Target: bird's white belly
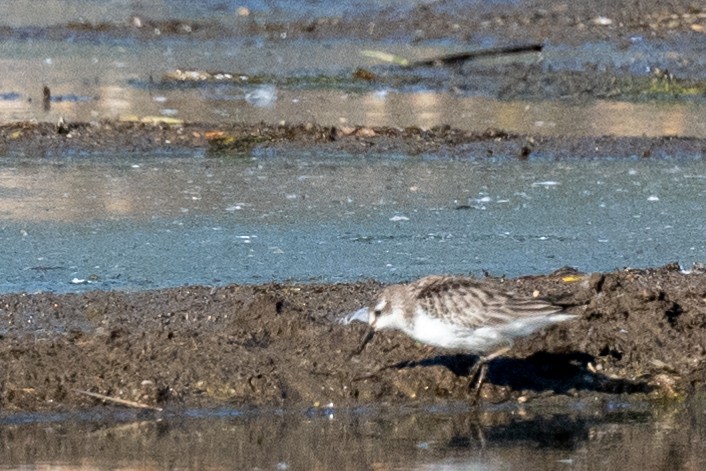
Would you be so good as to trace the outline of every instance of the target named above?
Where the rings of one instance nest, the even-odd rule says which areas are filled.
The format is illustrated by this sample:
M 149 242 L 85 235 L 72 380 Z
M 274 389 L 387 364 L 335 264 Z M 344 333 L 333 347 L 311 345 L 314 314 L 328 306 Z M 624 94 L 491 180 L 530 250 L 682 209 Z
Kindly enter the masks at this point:
M 440 319 L 418 314 L 412 327 L 406 329 L 406 333 L 419 342 L 434 346 L 451 349 L 457 349 L 471 352 L 482 353 L 493 349 L 507 342 L 504 338 L 496 329 L 490 328 L 468 329 Z

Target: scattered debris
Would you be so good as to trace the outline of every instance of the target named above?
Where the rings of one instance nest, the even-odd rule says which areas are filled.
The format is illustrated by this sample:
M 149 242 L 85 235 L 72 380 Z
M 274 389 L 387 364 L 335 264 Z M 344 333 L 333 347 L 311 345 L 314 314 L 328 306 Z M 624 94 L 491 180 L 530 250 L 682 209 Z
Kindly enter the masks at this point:
M 88 391 L 80 390 L 74 390 L 74 392 L 80 394 L 92 397 L 103 401 L 125 406 L 135 408 L 154 410 L 160 412 L 164 410 L 162 408 L 138 402 L 108 396 L 101 394 Z

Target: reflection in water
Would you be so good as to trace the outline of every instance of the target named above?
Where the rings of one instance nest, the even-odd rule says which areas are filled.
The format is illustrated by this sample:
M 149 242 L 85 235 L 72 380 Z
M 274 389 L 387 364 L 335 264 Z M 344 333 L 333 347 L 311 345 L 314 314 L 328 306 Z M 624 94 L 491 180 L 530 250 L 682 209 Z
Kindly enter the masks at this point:
M 292 90 L 271 88 L 270 95 L 275 98 L 264 107 L 248 98 L 260 92 L 257 87 L 243 87 L 228 91 L 209 91 L 208 87 L 188 90 L 161 90 L 157 93 L 112 85 L 81 91 L 96 99 L 53 103 L 49 113 L 42 113 L 37 102 L 0 101 L 0 117 L 5 121 L 38 119 L 55 123 L 60 115 L 68 121 L 90 122 L 99 119 L 134 119 L 147 116 L 169 116 L 188 122 L 298 123 L 307 122 L 328 126 L 350 125 L 392 127 L 417 127 L 424 129 L 448 125 L 454 128 L 475 131 L 499 129 L 512 133 L 555 136 L 644 136 L 649 137 L 676 136 L 706 138 L 706 122 L 700 102 L 663 103 L 655 102 L 639 103 L 596 101 L 580 105 L 559 101 L 500 101 L 485 97 L 463 97 L 440 92 L 409 92 L 377 91 L 362 93 L 353 93 L 337 90 Z
M 375 70 L 379 63 L 359 53 L 366 49 L 379 49 L 414 59 L 437 56 L 450 51 L 439 47 L 401 44 L 362 43 L 351 41 L 307 42 L 303 41 L 254 41 L 238 38 L 215 41 L 194 41 L 178 38 L 140 42 L 124 47 L 125 39 L 120 37 L 104 42 L 81 40 L 63 42 L 39 39 L 32 41 L 10 40 L 0 45 L 0 63 L 5 71 L 0 91 L 0 121 L 37 120 L 56 123 L 60 116 L 69 122 L 152 116 L 167 116 L 191 122 L 226 123 L 289 123 L 312 122 L 328 126 L 351 125 L 431 128 L 446 125 L 457 128 L 478 131 L 494 128 L 516 133 L 564 136 L 657 136 L 672 135 L 706 138 L 706 119 L 700 101 L 642 102 L 591 101 L 578 103 L 570 100 L 524 101 L 499 101 L 492 98 L 496 93 L 484 89 L 478 96 L 460 95 L 449 91 L 449 71 L 433 70 L 426 86 L 402 87 L 351 82 L 351 71 L 361 68 Z M 296 85 L 271 87 L 272 106 L 262 107 L 248 98 L 269 84 L 243 84 L 209 83 L 159 86 L 162 75 L 185 67 L 206 71 L 219 71 L 262 77 L 281 84 L 293 79 Z M 548 67 L 561 68 L 575 57 L 565 50 L 548 47 L 543 53 L 543 63 Z M 53 98 L 49 113 L 42 109 L 42 82 L 50 84 Z M 318 84 L 323 76 L 341 88 L 321 88 Z M 607 54 L 608 58 L 625 53 L 617 50 Z M 670 59 L 664 57 L 661 68 L 667 68 Z M 28 81 L 26 77 L 42 77 L 41 81 Z M 655 62 L 661 52 L 655 50 Z
M 42 465 L 56 469 L 160 469 L 367 470 L 416 469 L 420 470 L 513 469 L 579 470 L 616 469 L 635 471 L 703 469 L 706 464 L 706 423 L 702 404 L 693 404 L 682 409 L 654 414 L 615 404 L 608 404 L 603 412 L 580 412 L 585 406 L 570 406 L 565 412 L 551 414 L 512 408 L 502 411 L 473 411 L 463 406 L 438 408 L 434 411 L 396 409 L 351 411 L 317 410 L 304 414 L 293 412 L 267 412 L 247 414 L 236 411 L 194 412 L 159 419 L 146 417 L 120 422 L 67 416 L 56 422 L 25 423 L 27 418 L 6 418 L 0 426 L 0 466 L 4 469 L 40 469 Z M 616 405 L 619 412 L 605 412 Z

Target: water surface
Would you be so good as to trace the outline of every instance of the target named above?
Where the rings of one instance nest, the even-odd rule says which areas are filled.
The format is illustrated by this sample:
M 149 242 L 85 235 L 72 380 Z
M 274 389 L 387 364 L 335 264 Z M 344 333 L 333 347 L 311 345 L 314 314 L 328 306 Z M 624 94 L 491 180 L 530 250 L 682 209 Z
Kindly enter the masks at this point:
M 0 273 L 0 291 L 104 289 L 142 289 L 192 284 L 258 283 L 274 280 L 338 282 L 372 278 L 388 282 L 413 279 L 431 273 L 518 275 L 549 272 L 568 265 L 586 272 L 657 266 L 678 260 L 684 267 L 706 260 L 706 208 L 706 163 L 701 159 L 631 160 L 569 160 L 558 162 L 543 157 L 525 163 L 510 158 L 454 160 L 431 156 L 361 156 L 288 153 L 231 158 L 122 156 L 47 160 L 5 159 L 0 163 L 0 240 L 7 258 Z
M 60 117 L 67 121 L 128 120 L 159 117 L 191 122 L 226 123 L 293 123 L 311 122 L 329 126 L 351 125 L 431 128 L 444 125 L 478 131 L 494 128 L 531 135 L 574 136 L 677 136 L 706 137 L 706 126 L 701 93 L 672 96 L 666 94 L 659 100 L 580 100 L 547 92 L 552 100 L 498 100 L 502 87 L 522 88 L 522 83 L 505 82 L 503 70 L 494 68 L 504 61 L 538 65 L 532 76 L 556 71 L 595 74 L 599 81 L 605 71 L 621 70 L 616 77 L 631 76 L 644 81 L 646 89 L 655 69 L 668 70 L 680 79 L 703 80 L 706 61 L 700 45 L 689 36 L 679 35 L 654 42 L 649 36 L 632 36 L 620 44 L 599 41 L 579 46 L 546 43 L 542 54 L 478 61 L 460 75 L 451 68 L 423 68 L 404 72 L 394 65 L 362 54 L 371 49 L 401 56 L 411 61 L 507 45 L 490 31 L 470 44 L 449 39 L 442 41 L 412 41 L 408 38 L 379 40 L 345 37 L 307 40 L 279 35 L 251 35 L 233 33 L 242 22 L 271 22 L 364 14 L 373 17 L 382 9 L 408 10 L 423 2 L 347 2 L 330 5 L 325 2 L 152 2 L 56 0 L 34 9 L 32 2 L 16 1 L 0 5 L 0 26 L 6 27 L 0 49 L 3 76 L 0 85 L 0 122 L 32 120 L 57 122 Z M 203 21 L 215 24 L 215 34 L 208 36 L 149 34 L 134 24 L 136 18 L 170 21 Z M 224 72 L 257 80 L 178 84 L 161 82 L 164 76 L 177 70 Z M 93 32 L 74 28 L 55 38 L 45 28 L 61 27 L 73 22 L 113 25 Z M 522 2 L 478 2 L 478 8 L 522 8 Z M 371 83 L 353 78 L 359 67 L 381 78 Z M 49 106 L 43 100 L 44 85 L 52 91 Z M 252 15 L 239 17 L 238 7 L 247 7 Z M 228 34 L 218 34 L 218 28 L 227 28 Z M 550 82 L 547 89 L 563 84 Z
M 649 411 L 647 406 L 615 402 L 597 408 L 576 403 L 560 411 L 539 411 L 514 405 L 477 412 L 463 405 L 438 406 L 431 408 L 383 408 L 340 410 L 332 407 L 299 411 L 194 411 L 162 417 L 146 416 L 139 418 L 129 412 L 61 415 L 48 418 L 40 416 L 15 416 L 0 423 L 0 468 L 10 470 L 47 469 L 76 470 L 101 469 L 188 469 L 219 470 L 224 469 L 261 470 L 315 469 L 328 470 L 501 470 L 524 469 L 561 470 L 612 470 L 642 471 L 703 469 L 706 464 L 706 416 L 703 402 L 697 401 L 675 409 Z

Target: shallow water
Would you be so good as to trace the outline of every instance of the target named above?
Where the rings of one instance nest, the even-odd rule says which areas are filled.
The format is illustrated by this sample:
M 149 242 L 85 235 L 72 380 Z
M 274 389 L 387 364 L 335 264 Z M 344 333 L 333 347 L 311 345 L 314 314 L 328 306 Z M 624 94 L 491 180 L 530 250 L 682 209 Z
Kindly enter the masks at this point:
M 595 406 L 576 403 L 554 410 L 537 410 L 522 406 L 490 407 L 480 412 L 463 405 L 437 406 L 425 409 L 387 408 L 340 410 L 333 408 L 312 409 L 308 411 L 242 411 L 238 410 L 186 411 L 161 416 L 143 415 L 128 411 L 105 411 L 49 416 L 35 415 L 7 416 L 0 421 L 0 469 L 14 470 L 43 469 L 79 470 L 98 469 L 191 469 L 296 470 L 300 469 L 345 470 L 499 470 L 522 469 L 564 470 L 601 470 L 620 469 L 636 471 L 703 469 L 706 465 L 706 409 L 703 400 L 671 409 L 648 408 L 645 404 L 606 403 Z
M 141 289 L 192 284 L 258 283 L 274 280 L 339 282 L 370 278 L 386 281 L 408 280 L 431 273 L 518 275 L 549 272 L 568 265 L 586 272 L 657 266 L 678 260 L 685 268 L 706 260 L 706 208 L 706 164 L 702 159 L 678 158 L 662 160 L 568 160 L 557 162 L 544 157 L 525 162 L 509 159 L 458 161 L 437 157 L 320 155 L 290 153 L 233 158 L 116 156 L 50 160 L 4 159 L 0 164 L 0 242 L 7 257 L 0 273 L 0 292 L 48 290 L 69 291 L 88 289 Z
M 120 29 L 138 17 L 160 20 L 190 19 L 237 27 L 238 22 L 307 18 L 375 12 L 385 8 L 409 9 L 422 2 L 344 2 L 340 8 L 319 2 L 251 2 L 252 17 L 238 18 L 236 5 L 225 2 L 93 2 L 67 0 L 50 2 L 38 12 L 29 2 L 13 2 L 0 6 L 0 25 L 9 27 L 0 46 L 0 62 L 4 71 L 0 87 L 0 122 L 24 120 L 86 122 L 108 119 L 138 120 L 146 117 L 215 123 L 291 123 L 310 122 L 330 126 L 350 125 L 430 128 L 445 125 L 481 132 L 492 127 L 523 134 L 563 136 L 656 136 L 671 135 L 706 138 L 706 119 L 700 94 L 656 101 L 581 101 L 562 99 L 544 101 L 496 100 L 503 73 L 486 74 L 496 62 L 479 60 L 479 69 L 457 87 L 452 70 L 440 68 L 403 73 L 396 66 L 362 55 L 365 50 L 378 50 L 415 60 L 503 45 L 503 40 L 490 35 L 471 45 L 446 41 L 409 42 L 408 38 L 380 41 L 347 38 L 316 40 L 231 35 L 215 39 L 178 35 L 133 36 L 134 31 Z M 561 44 L 546 44 L 542 54 L 511 58 L 526 64 L 541 61 L 541 70 L 572 71 L 623 69 L 638 77 L 648 77 L 655 69 L 668 70 L 681 78 L 701 79 L 706 62 L 699 45 L 688 36 L 675 35 L 667 40 L 651 41 L 649 37 L 633 36 L 624 45 L 598 41 L 578 47 Z M 162 84 L 162 76 L 180 69 L 258 76 L 262 83 L 212 83 Z M 119 25 L 94 33 L 74 29 L 56 39 L 41 28 L 73 22 Z M 396 79 L 371 84 L 351 77 L 359 67 L 384 77 L 392 74 Z M 52 100 L 45 106 L 42 90 L 45 85 L 51 89 Z M 521 8 L 522 2 L 502 2 L 504 7 Z M 493 8 L 497 2 L 479 2 L 479 8 Z
M 309 122 L 329 126 L 351 125 L 430 128 L 447 125 L 457 128 L 480 131 L 492 128 L 523 134 L 561 136 L 665 136 L 706 137 L 706 124 L 700 99 L 649 102 L 549 100 L 545 101 L 496 100 L 493 90 L 483 90 L 482 82 L 476 94 L 468 95 L 449 91 L 445 72 L 437 72 L 432 85 L 400 88 L 386 85 L 376 86 L 350 82 L 351 71 L 358 67 L 370 69 L 380 65 L 373 60 L 362 56 L 361 50 L 380 49 L 414 59 L 441 55 L 450 51 L 440 47 L 378 44 L 352 41 L 259 43 L 245 43 L 240 40 L 195 43 L 177 39 L 159 43 L 121 44 L 63 43 L 41 40 L 17 44 L 11 41 L 0 46 L 0 59 L 8 65 L 0 91 L 0 121 L 34 120 L 56 122 L 61 117 L 69 122 L 89 122 L 103 119 L 138 120 L 147 117 L 159 117 L 192 122 L 225 123 L 294 123 Z M 155 86 L 149 80 L 160 81 L 163 74 L 185 67 L 191 69 L 230 72 L 236 74 L 272 74 L 272 83 L 238 85 L 219 83 L 179 86 Z M 552 49 L 546 48 L 544 62 L 559 70 L 565 51 L 556 49 L 557 60 L 552 63 Z M 50 109 L 44 109 L 41 84 L 49 85 L 53 96 Z M 339 86 L 317 86 L 318 76 L 331 77 Z M 284 86 L 274 82 L 295 76 L 302 85 Z M 28 76 L 42 78 L 41 82 L 26 80 Z
M 278 0 L 245 0 L 241 2 L 226 2 L 218 0 L 203 0 L 196 2 L 185 0 L 138 2 L 131 0 L 106 0 L 99 2 L 83 0 L 52 0 L 44 2 L 43 8 L 39 9 L 30 1 L 17 0 L 0 4 L 0 14 L 6 23 L 15 27 L 28 26 L 46 26 L 74 21 L 81 21 L 90 23 L 123 22 L 134 16 L 158 20 L 192 20 L 196 19 L 215 22 L 230 23 L 238 21 L 267 19 L 274 22 L 278 21 L 369 13 L 403 3 L 403 8 L 410 8 L 424 1 L 416 0 L 407 0 L 400 2 L 389 0 L 348 0 L 344 2 L 294 1 Z M 249 13 L 248 17 L 239 16 L 238 11 L 239 7 L 246 7 Z

